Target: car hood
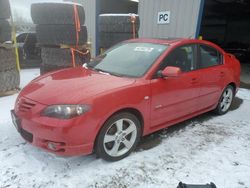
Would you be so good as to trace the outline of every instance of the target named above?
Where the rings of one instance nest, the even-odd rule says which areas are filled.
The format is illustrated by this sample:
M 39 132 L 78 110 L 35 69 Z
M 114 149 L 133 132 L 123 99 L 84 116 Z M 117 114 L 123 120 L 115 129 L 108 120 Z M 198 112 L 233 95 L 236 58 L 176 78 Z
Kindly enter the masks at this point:
M 134 79 L 119 77 L 114 76 L 86 69 L 87 68 L 72 68 L 55 72 L 39 77 L 26 86 L 22 91 L 20 95 L 30 99 L 37 102 L 47 105 L 58 104 L 78 104 L 94 96 L 102 94 L 107 92 L 111 92 L 119 88 L 125 87 L 134 83 L 135 81 Z

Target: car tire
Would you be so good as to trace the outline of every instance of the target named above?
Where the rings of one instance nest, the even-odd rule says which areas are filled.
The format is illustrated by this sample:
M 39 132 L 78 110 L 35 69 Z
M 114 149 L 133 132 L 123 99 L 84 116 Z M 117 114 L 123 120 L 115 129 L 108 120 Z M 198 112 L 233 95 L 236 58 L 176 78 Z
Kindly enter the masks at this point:
M 95 151 L 98 157 L 100 157 L 105 160 L 110 161 L 117 161 L 122 159 L 128 156 L 136 147 L 140 139 L 141 135 L 141 126 L 140 122 L 136 116 L 130 113 L 124 112 L 122 112 L 114 115 L 105 122 L 99 133 L 97 138 L 95 147 Z
M 105 49 L 109 48 L 118 43 L 132 38 L 133 37 L 132 33 L 113 33 L 101 32 L 100 35 L 99 41 L 99 45 L 101 48 L 105 48 Z
M 0 0 L 0 19 L 9 19 L 11 15 L 10 6 L 9 0 Z
M 6 42 L 7 41 L 11 41 L 11 27 L 8 21 L 4 20 L 1 20 L 0 18 L 0 43 Z
M 122 32 L 126 33 L 130 32 L 131 34 L 133 30 L 133 26 L 131 22 L 131 15 L 127 14 L 116 14 L 112 15 L 106 14 L 106 15 L 104 14 L 99 16 L 99 31 L 102 32 L 107 32 L 118 33 L 116 32 L 122 33 Z M 136 19 L 135 26 L 136 33 L 138 33 L 140 25 L 139 15 L 136 15 Z
M 1 72 L 4 71 L 10 70 L 16 68 L 16 57 L 15 53 L 13 49 L 10 49 L 0 48 L 0 70 Z
M 41 51 L 41 55 L 43 63 L 43 64 L 59 66 L 68 67 L 72 67 L 72 54 L 70 49 L 52 48 L 42 48 Z M 83 62 L 80 57 L 80 56 L 75 53 L 75 60 L 76 66 L 82 66 Z
M 72 66 L 61 66 L 55 65 L 43 64 L 43 62 L 40 66 L 40 75 L 42 75 L 46 73 L 59 70 L 71 67 Z
M 234 94 L 235 92 L 234 88 L 230 85 L 228 85 L 224 90 L 220 98 L 217 106 L 215 110 L 214 111 L 215 113 L 219 115 L 223 115 L 223 114 L 227 113 L 231 105 L 234 98 Z
M 20 61 L 20 65 L 21 69 L 34 68 L 39 68 L 41 64 L 42 60 L 40 59 L 25 59 L 27 60 Z
M 34 24 L 53 24 L 51 25 L 57 24 L 74 25 L 75 23 L 74 9 L 73 4 L 53 3 L 37 3 L 31 5 L 31 14 Z M 80 22 L 81 26 L 85 24 L 85 13 L 84 8 L 80 5 L 76 5 L 77 7 Z
M 63 44 L 70 45 L 76 45 L 77 43 L 76 26 L 74 25 L 37 25 L 36 28 L 37 36 L 37 40 L 38 44 L 43 45 L 59 45 Z M 87 41 L 88 36 L 87 35 L 87 30 L 86 26 L 81 26 L 81 31 L 79 32 L 79 36 L 78 45 L 82 45 L 86 43 Z
M 19 72 L 15 69 L 10 69 L 12 70 L 2 71 L 0 73 L 0 91 L 1 93 L 4 92 L 10 91 L 14 89 L 18 89 L 19 88 L 20 80 L 20 76 Z

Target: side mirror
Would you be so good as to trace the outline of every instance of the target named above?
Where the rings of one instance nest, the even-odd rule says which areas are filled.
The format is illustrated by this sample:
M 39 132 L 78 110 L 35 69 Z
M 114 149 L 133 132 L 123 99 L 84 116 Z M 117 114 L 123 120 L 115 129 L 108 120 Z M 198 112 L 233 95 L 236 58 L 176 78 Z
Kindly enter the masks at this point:
M 178 67 L 169 66 L 167 67 L 163 70 L 158 72 L 158 76 L 162 78 L 169 77 L 179 77 L 182 71 L 180 71 L 182 70 Z

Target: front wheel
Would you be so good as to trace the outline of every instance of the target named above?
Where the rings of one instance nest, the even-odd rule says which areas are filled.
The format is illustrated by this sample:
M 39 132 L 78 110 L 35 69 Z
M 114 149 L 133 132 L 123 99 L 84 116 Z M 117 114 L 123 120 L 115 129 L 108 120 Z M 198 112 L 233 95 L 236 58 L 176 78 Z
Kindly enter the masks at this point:
M 108 161 L 117 161 L 122 159 L 129 155 L 135 148 L 139 141 L 141 134 L 141 127 L 140 122 L 137 117 L 132 114 L 125 112 L 124 113 L 120 113 L 113 116 L 108 120 L 107 121 L 102 128 L 97 138 L 96 145 L 96 154 L 100 157 Z
M 217 115 L 222 115 L 228 112 L 229 109 L 232 103 L 234 96 L 234 88 L 230 85 L 228 85 L 223 92 L 221 96 L 218 104 L 215 110 L 215 113 L 219 114 Z

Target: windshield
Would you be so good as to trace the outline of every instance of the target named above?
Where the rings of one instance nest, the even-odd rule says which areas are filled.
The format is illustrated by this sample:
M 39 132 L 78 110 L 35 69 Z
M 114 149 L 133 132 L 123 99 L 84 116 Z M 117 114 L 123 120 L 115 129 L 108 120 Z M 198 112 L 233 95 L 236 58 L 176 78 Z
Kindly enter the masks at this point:
M 114 75 L 121 76 L 136 77 L 140 77 L 146 73 L 146 72 L 160 55 L 166 50 L 167 46 L 163 45 L 148 43 L 122 43 L 109 50 L 96 58 L 88 64 L 88 67 L 98 71 L 106 72 Z

